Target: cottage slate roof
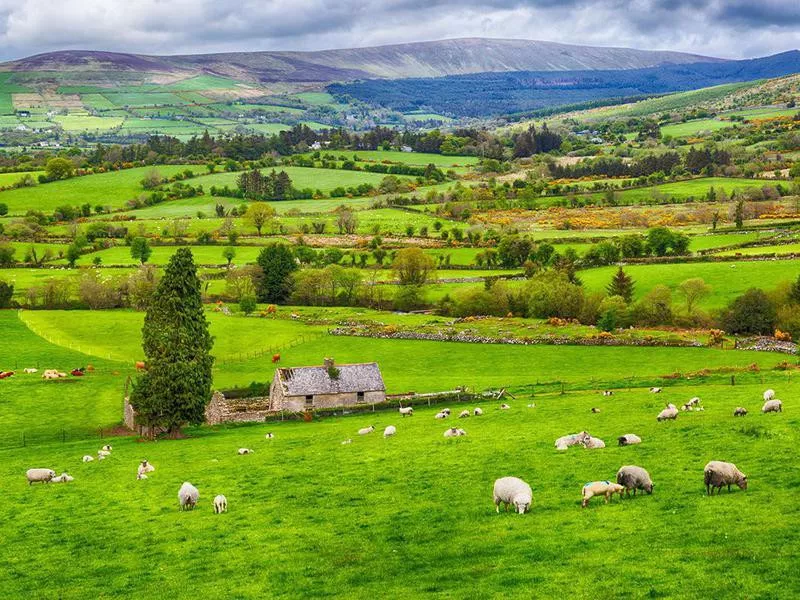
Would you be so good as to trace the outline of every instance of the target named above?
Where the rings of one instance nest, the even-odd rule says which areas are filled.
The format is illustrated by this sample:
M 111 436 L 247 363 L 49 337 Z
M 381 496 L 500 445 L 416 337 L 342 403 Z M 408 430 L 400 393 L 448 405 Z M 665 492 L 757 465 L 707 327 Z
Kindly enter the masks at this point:
M 385 387 L 380 370 L 377 363 L 370 363 L 334 365 L 339 371 L 339 379 L 331 379 L 325 366 L 315 366 L 277 369 L 276 374 L 283 387 L 285 394 L 289 396 L 301 396 L 319 394 L 351 393 L 377 391 L 385 391 Z

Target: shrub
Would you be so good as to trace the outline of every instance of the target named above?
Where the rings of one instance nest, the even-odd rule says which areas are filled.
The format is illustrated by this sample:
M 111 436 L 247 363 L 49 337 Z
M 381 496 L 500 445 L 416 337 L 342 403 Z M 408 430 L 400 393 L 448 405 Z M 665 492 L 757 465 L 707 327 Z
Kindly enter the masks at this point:
M 776 309 L 764 291 L 756 288 L 752 288 L 732 301 L 722 316 L 723 327 L 731 333 L 765 335 L 769 335 L 774 331 L 777 320 Z
M 257 307 L 256 299 L 254 295 L 249 294 L 242 297 L 239 302 L 239 308 L 245 315 L 249 315 L 255 311 Z
M 13 296 L 14 290 L 14 286 L 4 281 L 0 280 L 0 308 L 9 308 L 11 305 L 11 301 Z

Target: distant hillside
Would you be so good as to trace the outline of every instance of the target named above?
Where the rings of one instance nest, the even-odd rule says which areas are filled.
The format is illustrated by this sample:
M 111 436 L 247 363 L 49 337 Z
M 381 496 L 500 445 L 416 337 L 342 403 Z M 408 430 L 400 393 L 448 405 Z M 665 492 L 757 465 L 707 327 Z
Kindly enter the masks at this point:
M 486 117 L 602 100 L 663 94 L 671 92 L 690 90 L 729 83 L 784 76 L 800 72 L 800 51 L 791 51 L 769 57 L 738 61 L 699 62 L 688 64 L 668 64 L 641 69 L 620 70 L 542 71 L 522 71 L 507 73 L 483 73 L 435 78 L 418 78 L 395 80 L 377 79 L 329 85 L 329 91 L 338 96 L 352 98 L 402 112 L 425 110 L 454 117 Z
M 250 52 L 169 56 L 154 56 L 98 51 L 64 51 L 37 55 L 0 65 L 0 71 L 101 72 L 108 74 L 114 72 L 182 75 L 213 74 L 253 83 L 264 82 L 327 82 L 374 78 L 436 77 L 487 72 L 603 70 L 637 69 L 664 64 L 684 64 L 719 60 L 697 55 L 675 52 L 570 45 L 539 41 L 469 38 L 372 47 L 309 52 Z

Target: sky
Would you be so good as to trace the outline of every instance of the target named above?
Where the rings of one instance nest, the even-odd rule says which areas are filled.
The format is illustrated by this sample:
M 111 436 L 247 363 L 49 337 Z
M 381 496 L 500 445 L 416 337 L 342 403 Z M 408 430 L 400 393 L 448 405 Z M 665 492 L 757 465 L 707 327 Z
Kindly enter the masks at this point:
M 726 58 L 749 58 L 795 49 L 800 43 L 800 0 L 628 0 L 129 0 L 0 0 L 0 61 L 62 49 L 104 50 L 150 54 L 172 54 L 266 50 L 317 50 L 466 37 L 520 38 L 586 45 L 612 46 L 683 51 Z

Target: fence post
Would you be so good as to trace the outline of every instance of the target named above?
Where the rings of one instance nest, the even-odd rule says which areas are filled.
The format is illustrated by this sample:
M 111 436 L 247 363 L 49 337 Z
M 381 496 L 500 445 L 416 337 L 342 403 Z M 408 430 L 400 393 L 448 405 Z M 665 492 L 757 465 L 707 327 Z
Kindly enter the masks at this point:
M 731 385 L 734 386 L 735 384 L 735 375 L 731 375 Z
M 26 445 L 26 439 L 25 432 L 22 432 L 22 446 L 25 447 Z
M 560 395 L 564 395 L 565 393 L 565 386 L 564 382 L 561 382 L 561 390 Z

